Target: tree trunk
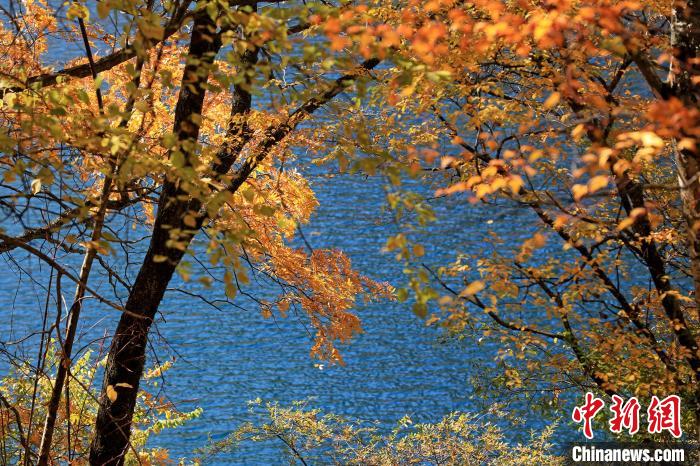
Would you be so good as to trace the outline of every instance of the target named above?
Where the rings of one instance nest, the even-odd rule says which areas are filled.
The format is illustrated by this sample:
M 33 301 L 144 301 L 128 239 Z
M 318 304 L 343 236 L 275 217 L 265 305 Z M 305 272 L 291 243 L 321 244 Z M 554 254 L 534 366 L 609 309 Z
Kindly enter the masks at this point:
M 191 197 L 175 182 L 167 181 L 160 196 L 153 234 L 145 257 L 125 307 L 131 313 L 122 315 L 111 345 L 106 367 L 95 431 L 90 453 L 90 463 L 94 465 L 122 465 L 129 445 L 129 438 L 139 382 L 143 372 L 148 333 L 167 286 L 188 245 L 207 217 L 202 211 L 202 201 Z M 179 141 L 196 141 L 200 126 L 190 116 L 201 114 L 204 97 L 204 87 L 208 73 L 197 72 L 205 64 L 210 64 L 221 46 L 220 36 L 214 33 L 215 26 L 206 15 L 199 15 L 194 23 L 187 65 L 182 86 L 175 114 L 175 130 Z M 345 90 L 353 81 L 378 65 L 381 60 L 372 58 L 365 61 L 351 73 L 319 86 L 319 92 L 291 113 L 285 122 L 271 127 L 266 136 L 235 172 L 226 188 L 233 193 L 244 183 L 260 161 L 302 121 L 323 105 Z M 227 173 L 252 134 L 248 126 L 246 115 L 252 103 L 248 85 L 234 85 L 231 121 L 225 143 L 211 168 L 215 177 Z M 240 57 L 242 66 L 253 66 L 257 59 L 257 48 L 243 53 Z M 176 238 L 182 249 L 174 249 L 167 247 L 172 229 L 183 232 Z M 187 213 L 197 218 L 195 227 L 184 225 L 184 218 Z M 112 402 L 106 395 L 110 386 L 118 395 Z M 191 152 L 186 154 L 186 161 L 191 161 L 195 154 Z M 191 147 L 195 144 L 184 144 Z
M 670 76 L 672 96 L 681 100 L 688 110 L 696 109 L 700 100 L 700 62 L 700 0 L 675 0 L 674 5 L 671 32 L 671 44 L 674 49 Z M 686 223 L 687 240 L 694 286 L 696 311 L 700 316 L 700 140 L 696 135 L 684 134 L 681 140 L 682 144 L 676 152 L 676 160 L 683 211 Z M 696 428 L 696 439 L 700 441 L 700 376 L 696 370 L 696 400 L 695 404 Z M 697 127 L 699 116 L 695 115 L 696 120 L 692 126 Z
M 140 380 L 144 369 L 145 354 L 150 326 L 170 280 L 184 253 L 184 249 L 169 248 L 170 229 L 189 230 L 183 223 L 183 218 L 188 212 L 197 213 L 201 206 L 200 202 L 189 197 L 176 181 L 166 181 L 161 192 L 154 228 L 149 247 L 129 296 L 125 307 L 131 314 L 123 313 L 110 347 L 104 378 L 96 424 L 90 452 L 90 463 L 94 465 L 122 465 L 128 447 L 136 398 Z M 207 14 L 197 16 L 193 26 L 186 67 L 183 74 L 183 82 L 176 107 L 174 129 L 180 142 L 190 142 L 181 146 L 184 152 L 194 146 L 199 134 L 199 125 L 192 115 L 201 115 L 210 65 L 222 44 L 216 30 L 216 26 Z M 185 245 L 189 244 L 194 234 L 191 230 L 177 239 Z M 106 394 L 116 390 L 117 397 L 112 400 Z M 186 159 L 196 156 L 190 149 Z
M 677 0 L 674 6 L 671 36 L 671 43 L 674 49 L 670 78 L 672 95 L 682 101 L 688 109 L 696 107 L 700 101 L 700 83 L 694 81 L 700 74 L 700 63 L 695 63 L 700 56 L 700 0 L 681 1 Z M 691 135 L 684 135 L 686 141 L 691 141 L 695 144 L 684 144 L 675 152 L 684 214 L 687 225 L 688 246 L 694 283 L 697 310 L 700 314 L 700 157 L 700 150 L 698 138 Z

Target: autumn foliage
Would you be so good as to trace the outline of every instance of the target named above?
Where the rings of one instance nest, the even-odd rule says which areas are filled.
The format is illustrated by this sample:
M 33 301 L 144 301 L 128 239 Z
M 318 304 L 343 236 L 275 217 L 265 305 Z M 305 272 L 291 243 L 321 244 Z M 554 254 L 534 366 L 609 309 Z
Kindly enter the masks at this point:
M 234 300 L 251 274 L 265 276 L 280 287 L 275 299 L 257 299 L 263 316 L 296 314 L 316 332 L 311 355 L 342 363 L 337 343 L 346 343 L 363 328 L 353 309 L 358 299 L 393 298 L 393 288 L 357 273 L 341 250 L 311 250 L 297 234 L 318 205 L 304 172 L 310 161 L 336 164 L 344 171 L 388 176 L 387 202 L 401 231 L 386 243 L 406 265 L 407 284 L 395 293 L 400 302 L 412 299 L 414 313 L 454 335 L 488 339 L 500 370 L 485 382 L 498 393 L 527 397 L 538 392 L 552 409 L 566 405 L 567 393 L 594 389 L 602 396 L 682 396 L 685 407 L 684 432 L 699 436 L 700 164 L 698 157 L 700 78 L 700 5 L 691 1 L 424 1 L 261 4 L 234 0 L 69 2 L 57 10 L 42 0 L 27 0 L 19 11 L 6 11 L 0 30 L 0 49 L 2 206 L 7 219 L 0 237 L 0 252 L 21 250 L 52 268 L 59 281 L 76 285 L 76 298 L 67 311 L 66 336 L 50 406 L 61 399 L 62 376 L 70 378 L 73 333 L 86 295 L 121 313 L 108 356 L 91 459 L 119 464 L 127 446 L 150 328 L 173 274 L 202 283 Z M 446 199 L 467 216 L 499 218 L 482 250 L 451 250 L 452 262 L 437 264 L 417 234 L 439 221 L 433 205 Z M 129 296 L 124 305 L 90 287 L 93 267 Z M 60 69 L 52 65 L 56 40 L 85 50 Z M 133 243 L 114 233 L 122 226 L 149 233 Z M 116 272 L 113 263 L 138 256 L 128 271 Z
M 359 152 L 349 143 L 343 148 L 358 169 L 387 172 L 395 188 L 388 198 L 405 230 L 386 244 L 411 265 L 409 288 L 398 293 L 405 300 L 413 289 L 415 312 L 423 317 L 430 313 L 429 303 L 436 303 L 442 311 L 432 313 L 429 322 L 442 325 L 456 334 L 473 334 L 493 340 L 502 373 L 492 379 L 508 393 L 554 393 L 555 406 L 570 388 L 595 388 L 605 395 L 624 394 L 648 398 L 682 392 L 687 407 L 685 432 L 698 432 L 698 355 L 698 240 L 697 140 L 700 133 L 698 105 L 697 5 L 693 2 L 470 2 L 408 2 L 399 8 L 357 6 L 340 28 L 364 55 L 387 53 L 393 64 L 380 79 L 387 85 L 376 89 L 375 105 L 352 123 L 371 129 Z M 494 226 L 489 244 L 479 251 L 455 251 L 452 264 L 431 264 L 424 245 L 416 243 L 416 227 L 436 221 L 431 203 L 401 184 L 402 174 L 433 186 L 435 197 L 459 197 L 468 213 L 504 219 Z M 512 241 L 512 230 L 528 234 L 524 241 Z M 359 16 L 372 27 L 360 29 L 354 19 Z M 383 38 L 370 43 L 368 35 Z

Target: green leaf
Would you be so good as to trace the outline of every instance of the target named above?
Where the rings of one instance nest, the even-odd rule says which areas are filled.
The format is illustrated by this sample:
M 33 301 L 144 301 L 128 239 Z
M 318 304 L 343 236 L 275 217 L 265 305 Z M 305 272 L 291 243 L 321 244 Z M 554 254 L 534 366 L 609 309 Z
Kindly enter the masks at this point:
M 230 299 L 234 299 L 236 297 L 237 291 L 236 286 L 232 283 L 227 283 L 225 286 L 225 292 L 226 296 Z
M 409 293 L 407 289 L 405 288 L 401 288 L 397 290 L 397 300 L 400 302 L 405 302 L 408 298 Z

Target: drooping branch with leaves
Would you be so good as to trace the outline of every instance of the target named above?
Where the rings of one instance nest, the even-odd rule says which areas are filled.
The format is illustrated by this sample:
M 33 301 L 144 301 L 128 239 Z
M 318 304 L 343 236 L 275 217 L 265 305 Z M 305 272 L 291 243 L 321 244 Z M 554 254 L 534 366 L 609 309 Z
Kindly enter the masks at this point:
M 256 298 L 264 316 L 295 310 L 315 331 L 312 355 L 343 362 L 336 346 L 361 331 L 360 321 L 351 311 L 357 299 L 390 296 L 393 290 L 357 273 L 341 251 L 293 247 L 298 227 L 309 220 L 318 202 L 300 170 L 313 156 L 348 170 L 388 176 L 388 201 L 401 231 L 386 243 L 407 265 L 408 285 L 396 293 L 401 302 L 412 297 L 414 313 L 454 335 L 490 342 L 500 371 L 476 381 L 505 396 L 544 400 L 550 409 L 565 406 L 565 392 L 594 391 L 646 398 L 677 393 L 684 398 L 684 430 L 700 437 L 700 335 L 699 148 L 698 5 L 693 1 L 455 1 L 282 2 L 274 4 L 245 0 L 155 1 L 102 0 L 93 6 L 76 0 L 53 10 L 46 1 L 32 0 L 0 10 L 1 167 L 0 208 L 4 215 L 0 251 L 17 264 L 37 262 L 51 270 L 34 377 L 52 385 L 45 420 L 11 411 L 21 462 L 48 464 L 55 456 L 53 436 L 67 416 L 60 413 L 73 378 L 73 337 L 82 312 L 97 302 L 119 317 L 108 351 L 88 459 L 93 464 L 121 464 L 139 448 L 130 441 L 151 330 L 175 276 L 192 280 L 192 260 L 204 271 L 200 279 L 233 300 L 251 273 L 269 277 L 281 290 L 275 300 Z M 480 250 L 454 249 L 452 262 L 435 261 L 421 234 L 438 220 L 433 204 L 446 202 L 469 223 L 454 232 L 458 242 L 476 229 L 492 230 Z M 56 67 L 56 42 L 77 44 L 84 53 Z M 76 297 L 65 311 L 60 287 L 73 282 Z M 106 277 L 109 287 L 94 286 L 95 276 Z M 51 347 L 59 354 L 46 367 Z M 30 405 L 40 398 L 36 382 Z M 138 240 L 124 233 L 128 229 L 139 231 Z

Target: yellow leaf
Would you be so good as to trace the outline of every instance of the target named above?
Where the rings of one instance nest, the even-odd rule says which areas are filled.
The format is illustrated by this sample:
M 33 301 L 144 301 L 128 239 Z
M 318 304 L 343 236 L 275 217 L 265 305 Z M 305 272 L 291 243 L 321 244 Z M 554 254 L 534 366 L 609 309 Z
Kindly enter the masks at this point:
M 691 138 L 683 138 L 678 142 L 678 146 L 677 146 L 679 150 L 684 150 L 695 151 L 696 145 L 695 140 Z
M 608 185 L 608 177 L 604 175 L 599 175 L 590 179 L 588 183 L 588 192 L 592 193 L 601 189 Z
M 31 190 L 33 194 L 37 194 L 41 189 L 42 185 L 41 180 L 37 179 L 33 179 L 31 183 Z
M 493 192 L 490 186 L 486 184 L 481 184 L 476 187 L 476 196 L 480 199 Z
M 664 146 L 664 140 L 654 133 L 649 131 L 639 132 L 641 141 L 644 146 L 660 148 Z
M 543 235 L 539 233 L 535 233 L 535 234 L 532 239 L 532 246 L 535 248 L 539 248 L 543 247 L 546 243 L 546 237 Z
M 139 29 L 144 37 L 151 39 L 157 40 L 161 40 L 163 37 L 164 31 L 163 27 L 151 21 L 144 19 L 138 20 Z
M 483 282 L 477 280 L 469 284 L 460 294 L 460 296 L 465 297 L 472 296 L 481 291 L 486 287 Z
M 511 178 L 508 183 L 510 187 L 513 194 L 518 194 L 522 188 L 524 184 L 524 183 L 521 177 L 516 175 L 516 176 L 511 177 Z
M 131 384 L 122 382 L 123 383 L 118 383 L 114 386 L 118 387 L 129 388 L 133 388 L 133 386 Z
M 580 200 L 583 197 L 588 193 L 588 189 L 585 185 L 577 184 L 573 186 L 572 185 L 572 190 L 573 196 L 576 201 Z
M 89 20 L 89 11 L 87 7 L 83 5 L 76 3 L 72 3 L 69 7 L 66 13 L 66 17 L 70 20 L 77 18 L 80 18 L 85 20 Z
M 572 137 L 577 141 L 584 135 L 586 130 L 585 125 L 581 124 L 578 124 L 572 131 Z
M 630 213 L 630 217 L 637 218 L 646 215 L 647 211 L 647 209 L 643 207 L 638 207 L 633 209 Z
M 617 229 L 618 231 L 622 231 L 633 225 L 636 219 L 632 217 L 628 217 L 623 220 L 617 225 Z
M 111 402 L 115 402 L 118 396 L 117 392 L 112 385 L 108 385 L 106 388 L 106 394 L 108 398 Z
M 420 257 L 424 255 L 425 254 L 425 250 L 423 246 L 419 244 L 415 244 L 413 247 L 413 253 L 416 257 Z
M 554 226 L 555 230 L 561 229 L 562 228 L 567 224 L 569 220 L 569 216 L 564 215 L 560 215 L 555 218 L 553 226 Z

